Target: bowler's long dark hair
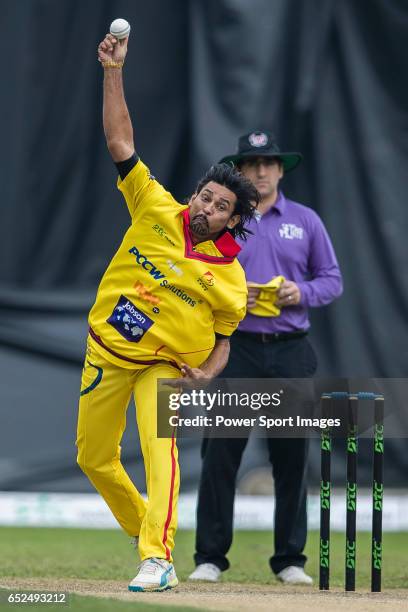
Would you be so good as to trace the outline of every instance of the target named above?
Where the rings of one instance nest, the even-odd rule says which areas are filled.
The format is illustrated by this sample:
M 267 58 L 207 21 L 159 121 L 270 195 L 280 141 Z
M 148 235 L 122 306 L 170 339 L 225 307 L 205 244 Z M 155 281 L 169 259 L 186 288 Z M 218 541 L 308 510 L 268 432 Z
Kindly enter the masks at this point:
M 240 215 L 240 222 L 232 229 L 226 228 L 234 237 L 237 236 L 244 240 L 246 240 L 248 234 L 253 233 L 244 226 L 252 219 L 252 218 L 260 200 L 260 196 L 255 186 L 234 167 L 225 163 L 221 163 L 212 166 L 200 180 L 196 188 L 197 195 L 209 182 L 213 181 L 226 187 L 235 194 L 237 199 L 234 210 L 233 215 L 237 214 Z

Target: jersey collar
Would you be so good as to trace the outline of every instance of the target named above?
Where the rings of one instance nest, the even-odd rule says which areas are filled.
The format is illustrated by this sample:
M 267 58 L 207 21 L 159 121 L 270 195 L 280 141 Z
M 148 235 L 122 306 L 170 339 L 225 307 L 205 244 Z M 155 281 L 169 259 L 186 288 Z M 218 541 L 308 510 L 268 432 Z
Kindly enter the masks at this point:
M 223 256 L 217 256 L 209 255 L 195 251 L 193 247 L 190 230 L 190 224 L 189 207 L 183 211 L 183 226 L 185 241 L 185 257 L 204 261 L 208 263 L 214 263 L 219 264 L 230 263 L 235 259 L 236 255 L 240 252 L 241 248 L 228 231 L 226 231 L 213 243 Z
M 278 195 L 276 202 L 272 208 L 270 209 L 276 211 L 279 215 L 283 215 L 285 211 L 286 205 L 286 201 L 284 196 L 282 192 L 280 191 L 279 190 Z

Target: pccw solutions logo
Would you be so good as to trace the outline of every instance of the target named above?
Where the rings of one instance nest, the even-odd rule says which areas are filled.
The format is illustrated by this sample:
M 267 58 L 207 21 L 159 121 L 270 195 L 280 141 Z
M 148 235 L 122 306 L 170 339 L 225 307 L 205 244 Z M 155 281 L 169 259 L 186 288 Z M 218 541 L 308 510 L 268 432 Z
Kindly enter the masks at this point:
M 157 268 L 155 264 L 139 251 L 136 246 L 133 246 L 128 252 L 135 255 L 136 263 L 149 273 L 155 280 L 160 281 L 160 286 L 167 289 L 173 293 L 173 294 L 191 307 L 195 307 L 197 302 L 197 301 L 182 289 L 168 281 L 165 274 L 164 274 Z

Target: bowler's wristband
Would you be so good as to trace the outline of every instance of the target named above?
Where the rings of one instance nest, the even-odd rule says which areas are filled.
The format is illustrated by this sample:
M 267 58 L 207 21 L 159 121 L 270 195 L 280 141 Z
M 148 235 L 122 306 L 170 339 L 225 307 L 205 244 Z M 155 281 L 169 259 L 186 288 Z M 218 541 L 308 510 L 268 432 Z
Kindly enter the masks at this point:
M 216 340 L 220 340 L 227 339 L 227 340 L 231 337 L 229 336 L 223 335 L 219 333 L 216 332 L 215 334 Z
M 139 158 L 135 152 L 134 152 L 131 157 L 126 160 L 118 162 L 115 162 L 116 167 L 120 176 L 123 181 L 126 177 L 137 163 L 139 160 Z

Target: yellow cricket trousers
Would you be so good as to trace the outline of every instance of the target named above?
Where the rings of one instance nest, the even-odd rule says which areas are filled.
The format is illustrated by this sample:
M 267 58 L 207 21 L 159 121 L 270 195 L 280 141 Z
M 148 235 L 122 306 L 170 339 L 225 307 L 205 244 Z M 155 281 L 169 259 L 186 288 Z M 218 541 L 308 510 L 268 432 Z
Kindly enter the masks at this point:
M 162 558 L 171 561 L 177 522 L 177 504 L 180 478 L 176 442 L 175 438 L 157 438 L 157 393 L 156 384 L 158 378 L 177 378 L 181 373 L 171 364 L 164 362 L 139 369 L 132 370 L 119 367 L 107 361 L 88 345 L 82 379 L 77 434 L 78 464 L 104 499 L 122 528 L 131 536 L 139 536 L 139 549 L 141 560 L 152 557 Z M 133 391 L 136 407 L 136 416 L 145 469 L 148 501 L 144 500 L 127 474 L 120 460 L 120 442 L 126 426 L 126 412 Z

